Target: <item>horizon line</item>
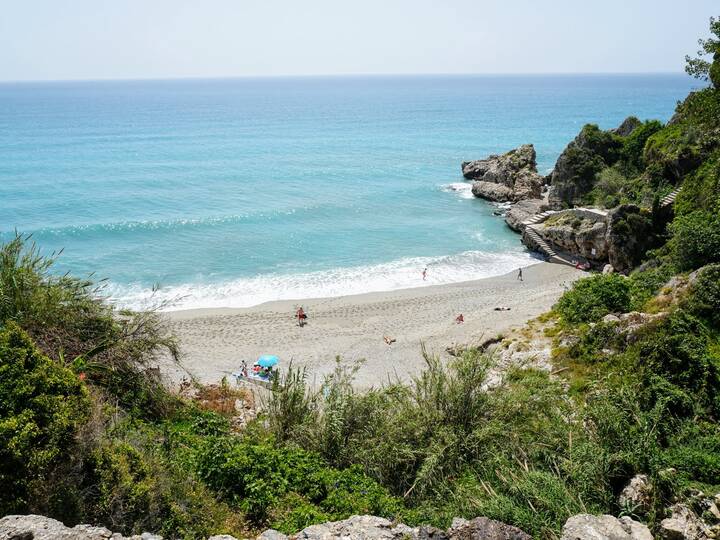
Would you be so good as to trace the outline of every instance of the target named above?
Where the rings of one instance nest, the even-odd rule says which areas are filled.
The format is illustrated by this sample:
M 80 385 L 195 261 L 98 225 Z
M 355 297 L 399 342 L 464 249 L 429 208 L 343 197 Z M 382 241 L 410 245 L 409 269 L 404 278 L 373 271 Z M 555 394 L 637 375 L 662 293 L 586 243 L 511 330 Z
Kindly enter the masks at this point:
M 663 75 L 686 75 L 690 78 L 684 71 L 644 71 L 637 72 L 629 71 L 607 72 L 560 72 L 457 72 L 407 73 L 383 73 L 379 72 L 355 73 L 284 74 L 246 75 L 223 75 L 163 77 L 122 77 L 88 78 L 34 79 L 0 79 L 0 84 L 51 83 L 113 82 L 140 82 L 226 80 L 271 79 L 336 78 L 358 78 L 365 77 L 370 78 L 393 77 L 399 78 L 406 77 L 522 77 L 545 76 L 640 76 Z

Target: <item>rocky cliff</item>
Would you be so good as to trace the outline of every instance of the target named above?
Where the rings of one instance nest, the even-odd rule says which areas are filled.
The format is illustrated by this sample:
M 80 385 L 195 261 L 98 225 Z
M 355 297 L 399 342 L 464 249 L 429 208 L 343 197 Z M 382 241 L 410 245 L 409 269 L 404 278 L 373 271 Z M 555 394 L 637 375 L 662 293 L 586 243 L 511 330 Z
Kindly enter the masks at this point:
M 462 172 L 465 179 L 474 180 L 472 191 L 476 197 L 498 202 L 515 201 L 540 198 L 544 178 L 537 172 L 536 163 L 536 153 L 533 145 L 527 144 L 501 155 L 492 155 L 485 159 L 462 163 Z

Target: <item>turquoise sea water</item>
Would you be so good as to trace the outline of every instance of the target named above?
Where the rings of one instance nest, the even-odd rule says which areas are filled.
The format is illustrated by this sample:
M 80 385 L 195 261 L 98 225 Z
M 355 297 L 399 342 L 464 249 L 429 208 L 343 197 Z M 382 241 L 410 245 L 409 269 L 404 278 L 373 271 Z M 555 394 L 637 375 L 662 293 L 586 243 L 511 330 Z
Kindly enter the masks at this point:
M 595 76 L 455 76 L 306 78 L 0 84 L 0 240 L 8 240 L 15 229 L 30 233 L 46 252 L 65 248 L 56 270 L 109 278 L 108 292 L 121 304 L 138 307 L 147 302 L 155 283 L 161 287 L 152 300 L 175 299 L 173 307 L 246 306 L 273 299 L 336 295 L 466 280 L 504 273 L 532 260 L 489 203 L 473 199 L 468 190 L 454 191 L 447 186 L 461 182 L 460 163 L 530 142 L 536 145 L 540 173 L 549 171 L 560 152 L 586 121 L 613 128 L 629 115 L 667 120 L 694 83 L 683 75 Z M 428 280 L 423 282 L 419 273 L 428 266 Z

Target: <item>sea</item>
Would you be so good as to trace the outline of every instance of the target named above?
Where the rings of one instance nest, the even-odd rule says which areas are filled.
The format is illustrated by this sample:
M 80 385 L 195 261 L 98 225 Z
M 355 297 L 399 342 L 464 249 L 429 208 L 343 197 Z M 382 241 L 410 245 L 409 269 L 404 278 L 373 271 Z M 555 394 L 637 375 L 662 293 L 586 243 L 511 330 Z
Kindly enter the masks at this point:
M 539 172 L 548 174 L 561 151 L 585 123 L 595 123 L 605 129 L 617 126 L 628 115 L 668 121 L 677 103 L 697 84 L 681 73 L 646 75 L 418 76 L 373 76 L 0 83 L 0 242 L 8 242 L 16 233 L 29 234 L 44 254 L 60 253 L 52 271 L 106 281 L 102 292 L 120 307 L 172 309 L 250 306 L 273 300 L 334 296 L 449 283 L 499 275 L 537 261 L 498 215 L 498 206 L 474 198 L 461 174 L 461 162 L 504 152 L 525 143 L 535 144 Z

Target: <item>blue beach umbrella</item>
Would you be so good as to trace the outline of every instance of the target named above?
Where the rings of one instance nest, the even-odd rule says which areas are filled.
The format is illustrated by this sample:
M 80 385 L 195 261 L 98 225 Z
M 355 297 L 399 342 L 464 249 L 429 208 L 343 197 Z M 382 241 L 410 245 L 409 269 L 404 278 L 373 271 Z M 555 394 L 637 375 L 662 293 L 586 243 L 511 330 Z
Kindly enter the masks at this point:
M 269 355 L 261 355 L 258 359 L 256 363 L 262 367 L 269 368 L 275 366 L 279 362 L 279 358 L 274 355 Z

